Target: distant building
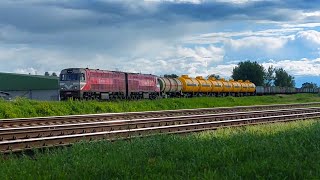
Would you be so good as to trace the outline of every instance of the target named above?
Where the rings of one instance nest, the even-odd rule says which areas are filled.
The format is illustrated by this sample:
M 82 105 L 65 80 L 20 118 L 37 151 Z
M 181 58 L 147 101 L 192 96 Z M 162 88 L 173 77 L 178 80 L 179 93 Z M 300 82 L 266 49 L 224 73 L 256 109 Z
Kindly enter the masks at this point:
M 59 78 L 54 76 L 29 75 L 24 74 L 4 73 L 0 73 L 0 91 L 8 92 L 12 98 L 19 97 L 25 97 L 30 99 L 39 100 L 59 100 Z

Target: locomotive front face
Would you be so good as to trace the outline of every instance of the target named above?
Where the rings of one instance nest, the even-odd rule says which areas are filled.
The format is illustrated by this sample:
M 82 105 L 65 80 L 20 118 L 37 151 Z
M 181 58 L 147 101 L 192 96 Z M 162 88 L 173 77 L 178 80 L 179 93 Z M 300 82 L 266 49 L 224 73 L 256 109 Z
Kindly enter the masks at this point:
M 81 94 L 80 92 L 81 90 L 85 85 L 86 84 L 85 71 L 81 69 L 64 69 L 66 70 L 62 70 L 60 76 L 60 83 L 59 81 L 60 89 L 60 95 L 61 99 L 66 99 L 71 97 L 76 98 L 81 98 Z

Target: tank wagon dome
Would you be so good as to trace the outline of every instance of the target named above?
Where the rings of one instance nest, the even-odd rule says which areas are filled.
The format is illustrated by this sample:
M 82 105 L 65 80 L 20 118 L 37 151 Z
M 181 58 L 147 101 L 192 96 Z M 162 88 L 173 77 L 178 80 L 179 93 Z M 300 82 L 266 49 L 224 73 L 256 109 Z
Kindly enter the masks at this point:
M 248 80 L 247 80 L 244 82 L 248 84 L 248 92 L 251 93 L 255 92 L 256 88 L 255 84 L 251 82 Z
M 196 79 L 199 83 L 200 89 L 199 87 L 199 92 L 206 93 L 211 92 L 212 88 L 212 83 L 208 80 L 205 79 L 201 76 L 197 76 Z
M 223 87 L 223 88 L 222 92 L 226 93 L 233 92 L 233 84 L 231 82 L 227 81 L 223 78 L 219 80 L 222 81 Z
M 234 87 L 233 90 L 234 93 L 239 93 L 240 92 L 242 88 L 242 84 L 238 82 L 233 80 L 234 79 L 230 79 L 229 81 L 233 86 Z
M 247 83 L 245 82 L 242 81 L 244 80 L 239 80 L 237 81 L 241 84 L 241 88 L 240 92 L 243 93 L 247 93 L 248 92 L 248 88 L 249 88 Z
M 222 92 L 223 88 L 223 84 L 222 81 L 218 80 L 217 79 L 213 77 L 209 77 L 208 80 L 209 81 L 210 81 L 212 85 L 212 90 L 210 91 L 214 93 L 218 93 Z
M 198 92 L 200 87 L 199 88 L 199 83 L 195 78 L 191 78 L 187 75 L 182 75 L 182 76 L 178 78 L 182 83 L 182 91 L 185 92 L 191 93 Z

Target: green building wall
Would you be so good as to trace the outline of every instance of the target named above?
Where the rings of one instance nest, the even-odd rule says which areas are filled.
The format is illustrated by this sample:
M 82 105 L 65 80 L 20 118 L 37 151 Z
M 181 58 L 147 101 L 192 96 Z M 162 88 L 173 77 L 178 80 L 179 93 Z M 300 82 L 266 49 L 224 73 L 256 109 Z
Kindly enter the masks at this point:
M 31 75 L 20 74 L 8 73 L 0 73 L 0 91 L 17 91 L 38 90 L 52 90 L 59 89 L 59 78 L 57 77 L 51 76 Z

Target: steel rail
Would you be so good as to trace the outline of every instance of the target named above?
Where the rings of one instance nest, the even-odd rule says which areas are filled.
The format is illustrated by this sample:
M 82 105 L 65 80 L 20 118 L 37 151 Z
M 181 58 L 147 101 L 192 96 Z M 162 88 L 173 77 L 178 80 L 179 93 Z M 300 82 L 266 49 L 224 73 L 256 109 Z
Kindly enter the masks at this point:
M 309 106 L 319 106 L 320 102 L 311 102 L 313 103 L 289 104 L 264 105 L 252 106 L 242 106 L 230 107 L 210 108 L 188 109 L 173 110 L 157 111 L 133 112 L 121 113 L 114 113 L 92 114 L 82 115 L 60 116 L 41 117 L 31 118 L 24 118 L 4 119 L 0 119 L 0 127 L 4 128 L 11 127 L 16 127 L 31 126 L 42 125 L 63 124 L 84 122 L 107 121 L 129 119 L 133 119 L 153 117 L 164 117 L 184 115 L 205 114 L 213 113 L 234 112 L 254 110 L 261 110 L 285 108 L 293 108 Z
M 118 130 L 87 133 L 56 136 L 24 139 L 10 140 L 0 141 L 0 151 L 3 152 L 20 151 L 25 149 L 38 148 L 57 146 L 72 144 L 79 141 L 84 140 L 88 140 L 105 139 L 110 140 L 144 136 L 165 133 L 183 133 L 213 129 L 224 127 L 240 126 L 244 125 L 277 122 L 290 121 L 294 120 L 303 119 L 320 118 L 320 112 L 313 112 L 309 113 L 304 113 L 284 115 L 251 118 L 215 121 L 191 123 L 165 126 L 147 127 L 131 129 Z
M 78 134 L 92 132 L 111 131 L 125 129 L 130 129 L 150 127 L 159 126 L 165 126 L 178 124 L 195 123 L 210 121 L 229 120 L 243 118 L 249 118 L 269 116 L 279 115 L 294 114 L 301 113 L 320 112 L 320 108 L 298 108 L 294 109 L 290 109 L 270 110 L 258 111 L 242 112 L 230 113 L 210 114 L 202 115 L 182 116 L 178 116 L 162 118 L 148 118 L 144 119 L 124 120 L 107 121 L 97 122 L 82 123 L 68 124 L 54 125 L 34 126 L 11 128 L 0 128 L 0 140 L 10 140 L 31 138 L 40 137 L 57 136 L 61 135 Z

